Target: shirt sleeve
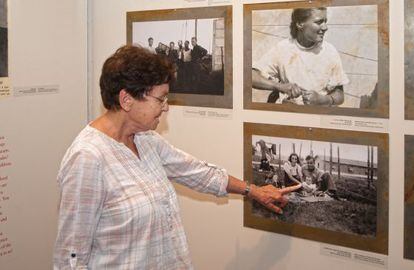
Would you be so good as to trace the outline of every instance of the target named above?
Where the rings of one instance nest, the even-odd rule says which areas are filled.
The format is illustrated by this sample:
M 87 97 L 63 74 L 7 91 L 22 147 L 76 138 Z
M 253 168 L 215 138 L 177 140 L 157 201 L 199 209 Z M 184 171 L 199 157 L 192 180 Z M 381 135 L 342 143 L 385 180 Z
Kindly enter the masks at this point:
M 199 160 L 187 153 L 174 147 L 158 134 L 159 133 L 154 132 L 157 139 L 157 147 L 160 158 L 165 171 L 169 179 L 200 192 L 213 194 L 217 196 L 227 196 L 228 175 L 226 170 L 209 163 Z
M 270 80 L 273 80 L 280 81 L 279 62 L 278 58 L 279 50 L 278 45 L 271 47 L 267 52 L 262 55 L 258 61 L 254 61 L 252 65 L 253 69 L 256 69 L 260 71 L 261 75 Z
M 55 245 L 54 258 L 54 269 L 87 269 L 92 244 L 95 232 L 97 226 L 105 195 L 101 169 L 98 159 L 92 153 L 82 150 L 69 155 L 63 162 L 58 177 L 61 193 L 59 211 L 58 232 Z
M 330 78 L 329 79 L 327 87 L 327 90 L 330 91 L 334 90 L 336 87 L 341 86 L 347 85 L 349 82 L 349 80 L 346 74 L 343 69 L 342 62 L 342 61 L 339 54 L 333 45 L 332 45 L 331 49 L 332 51 L 331 52 L 333 64 Z
M 285 162 L 283 166 L 283 170 L 286 172 L 287 172 L 291 173 L 290 169 L 291 167 L 289 163 L 290 162 Z

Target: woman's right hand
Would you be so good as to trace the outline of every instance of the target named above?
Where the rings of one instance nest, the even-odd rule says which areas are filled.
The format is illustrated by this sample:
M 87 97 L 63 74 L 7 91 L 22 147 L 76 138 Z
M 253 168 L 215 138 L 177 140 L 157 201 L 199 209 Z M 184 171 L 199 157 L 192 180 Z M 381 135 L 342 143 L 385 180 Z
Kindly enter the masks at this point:
M 272 185 L 269 185 L 258 187 L 254 185 L 251 185 L 251 190 L 247 197 L 254 200 L 258 202 L 270 210 L 275 212 L 279 214 L 283 214 L 282 208 L 288 203 L 288 199 L 285 195 L 302 187 L 301 183 L 297 185 L 283 188 L 281 189 L 277 188 Z M 275 205 L 276 202 L 279 205 Z
M 291 98 L 295 98 L 299 97 L 302 93 L 303 89 L 296 84 L 294 83 L 280 83 L 279 89 L 278 90 L 286 94 Z

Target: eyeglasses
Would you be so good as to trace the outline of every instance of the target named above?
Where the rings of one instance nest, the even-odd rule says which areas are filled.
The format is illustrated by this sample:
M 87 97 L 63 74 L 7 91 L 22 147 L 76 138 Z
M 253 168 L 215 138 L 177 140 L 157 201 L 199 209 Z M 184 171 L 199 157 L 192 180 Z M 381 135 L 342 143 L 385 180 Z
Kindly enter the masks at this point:
M 160 104 L 163 108 L 168 102 L 168 98 L 169 97 L 165 96 L 163 98 L 150 95 L 147 94 L 146 96 L 148 96 L 154 98 L 159 101 Z

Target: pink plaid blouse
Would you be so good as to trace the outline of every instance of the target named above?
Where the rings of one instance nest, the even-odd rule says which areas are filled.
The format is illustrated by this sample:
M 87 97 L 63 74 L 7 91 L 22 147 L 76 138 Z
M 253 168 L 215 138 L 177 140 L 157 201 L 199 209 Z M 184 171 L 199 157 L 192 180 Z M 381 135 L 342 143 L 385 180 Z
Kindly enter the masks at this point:
M 114 140 L 91 126 L 86 126 L 67 151 L 62 161 L 58 177 L 61 193 L 57 239 L 54 252 L 54 269 L 63 269 L 193 269 L 179 211 L 177 196 L 170 179 L 198 191 L 223 196 L 227 195 L 226 189 L 228 181 L 228 176 L 226 171 L 196 159 L 190 155 L 172 146 L 154 131 L 150 131 L 136 134 L 134 139 L 140 155 L 139 159 L 125 145 Z

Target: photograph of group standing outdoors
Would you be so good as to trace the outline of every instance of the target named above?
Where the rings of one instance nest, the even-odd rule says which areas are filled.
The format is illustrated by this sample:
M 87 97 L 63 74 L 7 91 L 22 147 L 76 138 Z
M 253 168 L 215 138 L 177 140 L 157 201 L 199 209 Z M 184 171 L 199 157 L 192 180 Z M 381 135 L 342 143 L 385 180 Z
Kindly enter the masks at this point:
M 224 53 L 225 39 L 224 18 L 212 18 L 210 19 L 172 20 L 136 22 L 133 23 L 133 44 L 141 46 L 156 54 L 167 57 L 176 67 L 176 79 L 170 84 L 170 93 L 196 94 L 207 95 L 224 95 Z

